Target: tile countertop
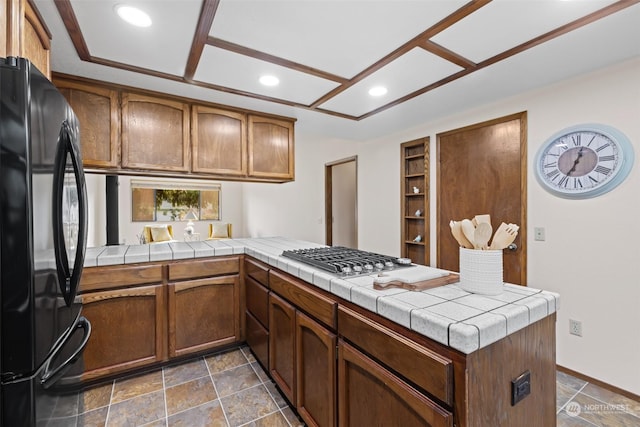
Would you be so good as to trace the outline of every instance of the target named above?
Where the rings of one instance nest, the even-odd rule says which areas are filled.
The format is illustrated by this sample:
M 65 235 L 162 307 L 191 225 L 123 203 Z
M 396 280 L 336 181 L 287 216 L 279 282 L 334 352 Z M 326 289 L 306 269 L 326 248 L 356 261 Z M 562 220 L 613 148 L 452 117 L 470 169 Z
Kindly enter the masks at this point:
M 454 284 L 442 286 L 422 291 L 411 291 L 395 288 L 375 290 L 373 286 L 373 275 L 344 279 L 280 255 L 285 250 L 320 247 L 324 245 L 281 237 L 263 238 L 231 239 L 188 242 L 175 242 L 163 244 L 101 247 L 88 249 L 85 258 L 85 267 L 239 254 L 247 254 L 342 298 L 378 314 L 436 341 L 468 354 L 499 340 L 559 310 L 559 294 L 517 285 L 505 284 L 503 293 L 495 296 L 485 296 L 466 292 Z M 415 266 L 426 270 L 432 267 Z

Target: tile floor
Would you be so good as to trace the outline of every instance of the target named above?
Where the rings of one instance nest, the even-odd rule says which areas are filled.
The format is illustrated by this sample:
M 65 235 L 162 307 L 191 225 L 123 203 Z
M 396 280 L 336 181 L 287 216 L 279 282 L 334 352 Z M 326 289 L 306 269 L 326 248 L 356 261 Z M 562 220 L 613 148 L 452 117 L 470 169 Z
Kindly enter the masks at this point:
M 120 379 L 91 389 L 79 395 L 58 399 L 53 410 L 54 417 L 45 423 L 39 423 L 39 427 L 140 426 L 186 426 L 190 427 L 225 426 L 286 427 L 304 425 L 292 410 L 257 362 L 247 347 L 203 357 L 136 377 Z M 557 372 L 557 399 L 558 427 L 588 426 L 613 427 L 640 427 L 640 403 L 563 373 Z

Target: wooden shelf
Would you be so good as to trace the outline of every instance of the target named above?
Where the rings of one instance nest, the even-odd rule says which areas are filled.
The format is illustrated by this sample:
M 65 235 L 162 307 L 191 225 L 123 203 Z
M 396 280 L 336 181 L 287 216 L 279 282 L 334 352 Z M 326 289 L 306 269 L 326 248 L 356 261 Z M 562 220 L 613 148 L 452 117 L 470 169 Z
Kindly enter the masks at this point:
M 401 228 L 401 252 L 403 257 L 410 258 L 415 264 L 429 265 L 429 252 L 428 248 L 429 236 L 429 221 L 424 219 L 429 218 L 429 184 L 428 180 L 429 144 L 429 137 L 402 143 L 401 146 L 401 215 L 402 219 Z M 422 236 L 422 242 L 414 242 L 413 239 L 418 235 Z M 421 210 L 422 216 L 415 216 L 415 212 Z M 418 193 L 413 193 L 415 188 L 419 189 Z

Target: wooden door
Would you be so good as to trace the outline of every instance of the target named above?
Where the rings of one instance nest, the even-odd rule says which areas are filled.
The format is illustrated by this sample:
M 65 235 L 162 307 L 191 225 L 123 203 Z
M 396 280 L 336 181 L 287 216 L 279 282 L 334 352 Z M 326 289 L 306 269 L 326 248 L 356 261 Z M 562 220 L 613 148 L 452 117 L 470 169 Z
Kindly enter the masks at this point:
M 299 311 L 296 316 L 296 373 L 297 395 L 296 407 L 300 415 L 308 426 L 329 427 L 336 425 L 336 359 L 335 355 L 337 340 L 336 335 Z
M 295 333 L 296 327 L 295 308 L 285 300 L 279 297 L 272 292 L 269 296 L 269 370 L 273 379 L 291 403 L 295 405 Z
M 169 356 L 174 357 L 214 348 L 239 341 L 240 330 L 239 293 L 239 275 L 217 277 L 192 280 L 169 284 L 168 302 Z
M 449 224 L 450 220 L 470 219 L 477 214 L 490 214 L 494 231 L 502 222 L 519 224 L 520 228 L 515 243 L 517 250 L 504 249 L 504 282 L 526 285 L 526 213 L 527 207 L 526 188 L 526 135 L 527 129 L 526 112 L 524 112 L 436 135 L 437 137 L 437 267 L 459 272 L 459 247 L 452 235 Z
M 373 426 L 434 427 L 453 427 L 453 415 L 408 384 L 350 345 L 340 341 L 338 361 L 339 369 L 338 390 L 339 425 L 344 427 Z

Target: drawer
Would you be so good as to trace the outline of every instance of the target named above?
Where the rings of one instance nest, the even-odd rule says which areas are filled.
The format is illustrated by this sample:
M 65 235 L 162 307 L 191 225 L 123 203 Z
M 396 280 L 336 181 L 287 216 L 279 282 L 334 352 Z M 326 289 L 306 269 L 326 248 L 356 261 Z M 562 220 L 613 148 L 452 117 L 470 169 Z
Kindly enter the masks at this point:
M 269 305 L 268 294 L 269 290 L 250 277 L 247 277 L 245 282 L 246 290 L 246 308 L 267 330 L 269 325 L 268 321 L 269 317 L 268 310 Z
M 83 269 L 80 285 L 80 293 L 98 290 L 104 290 L 122 287 L 128 287 L 146 284 L 161 283 L 163 279 L 161 264 L 152 264 L 150 265 L 136 265 L 124 266 L 124 265 L 100 267 L 92 267 Z
M 210 277 L 220 275 L 227 275 L 239 273 L 239 256 L 222 258 L 205 259 L 190 261 L 184 261 L 184 260 L 169 264 L 169 280 L 172 281 L 205 277 Z
M 246 323 L 247 327 L 246 334 L 246 339 L 247 343 L 262 366 L 267 373 L 269 369 L 268 359 L 269 351 L 269 332 L 260 323 L 257 319 L 248 312 L 246 312 Z
M 339 334 L 391 369 L 448 405 L 453 405 L 453 364 L 451 360 L 436 353 L 383 326 L 348 308 L 340 306 L 338 316 Z
M 268 277 L 269 267 L 265 264 L 259 261 L 245 257 L 244 263 L 244 267 L 245 275 L 250 277 L 265 287 L 269 288 Z
M 269 270 L 269 277 L 270 288 L 298 308 L 335 330 L 337 326 L 337 303 L 333 300 L 312 289 L 304 282 L 287 276 L 274 270 Z

